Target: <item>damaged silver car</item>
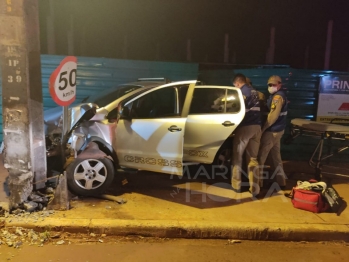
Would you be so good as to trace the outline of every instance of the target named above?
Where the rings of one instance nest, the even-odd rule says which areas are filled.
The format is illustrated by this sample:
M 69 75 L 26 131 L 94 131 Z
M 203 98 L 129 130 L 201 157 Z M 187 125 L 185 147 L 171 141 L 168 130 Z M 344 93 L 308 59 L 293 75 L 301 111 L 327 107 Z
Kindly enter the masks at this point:
M 61 124 L 60 118 L 45 119 L 48 137 L 47 148 L 48 162 L 51 166 L 51 170 L 59 170 L 59 166 L 61 155 L 69 159 L 65 167 L 69 189 L 75 194 L 88 196 L 102 194 L 111 183 L 118 169 L 126 169 L 145 170 L 171 174 L 182 175 L 184 166 L 189 164 L 198 163 L 211 164 L 217 156 L 218 152 L 242 120 L 245 113 L 241 91 L 237 88 L 228 86 L 210 86 L 200 85 L 196 80 L 167 83 L 154 83 L 130 91 L 104 105 L 98 105 L 94 103 L 86 103 L 70 108 L 71 115 L 70 128 L 66 145 L 60 150 Z

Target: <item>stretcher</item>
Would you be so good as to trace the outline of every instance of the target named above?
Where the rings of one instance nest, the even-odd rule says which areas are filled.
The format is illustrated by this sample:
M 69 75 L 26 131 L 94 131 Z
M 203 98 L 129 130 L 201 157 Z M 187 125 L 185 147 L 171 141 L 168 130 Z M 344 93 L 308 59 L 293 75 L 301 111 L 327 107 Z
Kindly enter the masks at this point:
M 337 124 L 316 122 L 305 119 L 296 118 L 291 120 L 291 133 L 289 138 L 284 142 L 289 143 L 294 139 L 299 136 L 308 136 L 313 137 L 319 139 L 315 149 L 309 161 L 309 165 L 315 169 L 315 178 L 319 181 L 321 181 L 322 175 L 321 169 L 324 165 L 324 161 L 341 153 L 349 148 L 349 126 L 346 126 Z M 327 173 L 328 175 L 332 175 L 349 177 L 349 172 L 346 172 L 346 174 L 341 174 Z M 333 149 L 332 140 L 338 140 L 340 145 Z M 327 142 L 327 153 L 322 152 L 324 151 L 325 141 Z M 344 169 L 349 171 L 349 168 L 342 168 Z M 349 158 L 347 162 L 349 164 Z

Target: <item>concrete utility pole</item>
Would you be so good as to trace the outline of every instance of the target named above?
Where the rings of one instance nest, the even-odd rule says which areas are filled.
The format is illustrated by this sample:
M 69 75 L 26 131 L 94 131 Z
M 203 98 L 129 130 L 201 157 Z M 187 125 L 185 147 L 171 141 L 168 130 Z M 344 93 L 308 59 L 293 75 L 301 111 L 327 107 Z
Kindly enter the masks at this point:
M 70 24 L 69 28 L 67 32 L 67 36 L 68 50 L 68 55 L 74 56 L 74 43 L 75 45 L 74 36 L 74 18 L 71 14 L 70 17 Z
M 0 0 L 0 54 L 2 79 L 3 115 L 3 126 L 5 151 L 4 156 L 4 165 L 9 173 L 10 201 L 10 209 L 16 208 L 21 202 L 26 201 L 33 188 L 33 181 L 37 189 L 45 186 L 46 170 L 46 157 L 43 115 L 41 73 L 39 33 L 38 10 L 38 4 L 37 0 Z
M 236 64 L 237 59 L 236 58 L 236 51 L 233 52 L 231 63 L 234 64 Z
M 126 36 L 124 36 L 123 51 L 122 49 L 123 56 L 122 54 L 123 59 L 127 59 L 128 57 L 128 37 Z
M 47 16 L 47 25 L 46 23 L 47 31 L 47 50 L 48 54 L 54 54 L 56 53 L 55 36 L 54 17 L 54 9 L 53 4 L 54 6 L 53 0 L 49 0 L 49 13 Z
M 158 61 L 160 60 L 160 50 L 161 52 L 160 48 L 160 44 L 158 41 L 156 44 L 156 53 L 155 60 Z
M 266 60 L 266 64 L 273 64 L 274 62 L 275 45 L 275 27 L 271 27 L 270 34 L 270 42 L 269 47 L 267 51 Z
M 191 48 L 191 39 L 189 38 L 187 39 L 186 52 L 186 60 L 187 62 L 191 62 L 192 61 Z
M 229 34 L 226 33 L 225 35 L 224 48 L 224 63 L 228 63 L 229 61 Z
M 327 35 L 327 39 L 326 44 L 325 55 L 324 70 L 328 70 L 329 68 L 330 59 L 331 53 L 332 33 L 333 24 L 333 20 L 331 20 L 328 22 Z
M 304 69 L 308 69 L 309 59 L 309 46 L 308 44 L 305 51 L 304 64 Z
M 83 26 L 83 27 L 80 39 L 80 50 L 79 55 L 82 56 L 87 56 L 87 52 L 86 43 L 87 39 L 86 34 L 86 26 Z

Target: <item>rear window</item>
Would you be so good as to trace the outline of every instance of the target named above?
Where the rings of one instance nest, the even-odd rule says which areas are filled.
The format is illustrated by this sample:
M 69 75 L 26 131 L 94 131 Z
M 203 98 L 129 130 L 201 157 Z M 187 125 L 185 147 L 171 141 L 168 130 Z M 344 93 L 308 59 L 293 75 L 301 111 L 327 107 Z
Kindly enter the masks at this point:
M 240 111 L 240 103 L 238 93 L 236 90 L 234 90 L 223 88 L 196 88 L 194 91 L 193 97 L 190 109 L 189 114 L 206 114 L 229 113 L 236 113 Z

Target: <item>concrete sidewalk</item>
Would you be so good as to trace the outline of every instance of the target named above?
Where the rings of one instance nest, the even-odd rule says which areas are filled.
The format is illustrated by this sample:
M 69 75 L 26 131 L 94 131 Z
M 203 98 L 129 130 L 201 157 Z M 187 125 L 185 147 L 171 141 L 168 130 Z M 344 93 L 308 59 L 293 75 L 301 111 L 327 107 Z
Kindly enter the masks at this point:
M 349 211 L 346 207 L 339 217 L 333 213 L 323 213 L 317 214 L 293 208 L 289 198 L 284 197 L 283 192 L 276 192 L 261 199 L 252 199 L 248 192 L 237 194 L 229 188 L 229 178 L 217 177 L 213 179 L 206 174 L 199 175 L 195 173 L 182 178 L 168 175 L 148 172 L 140 172 L 136 174 L 126 174 L 129 183 L 121 189 L 116 181 L 107 194 L 120 196 L 128 201 L 124 204 L 119 204 L 111 201 L 92 198 L 80 198 L 71 200 L 71 209 L 67 211 L 56 211 L 48 216 L 46 212 L 37 212 L 30 215 L 15 216 L 11 215 L 6 218 L 1 218 L 5 227 L 17 226 L 37 230 L 60 230 L 69 232 L 92 233 L 103 233 L 109 235 L 136 235 L 160 237 L 213 238 L 266 240 L 303 241 L 321 241 L 340 240 L 349 241 Z M 301 172 L 314 172 L 304 163 L 285 162 L 285 171 L 289 176 L 287 188 L 285 192 L 289 192 L 298 179 L 303 180 L 309 179 L 311 176 L 302 175 Z M 333 186 L 345 200 L 349 199 L 349 178 L 332 180 Z M 6 170 L 0 168 L 0 182 L 7 174 Z M 3 194 L 0 201 L 7 201 Z

